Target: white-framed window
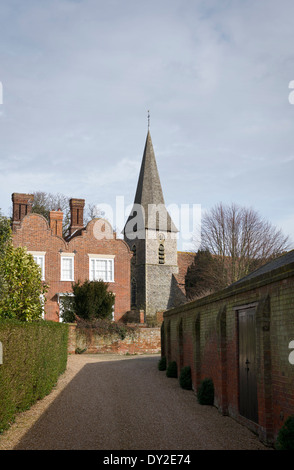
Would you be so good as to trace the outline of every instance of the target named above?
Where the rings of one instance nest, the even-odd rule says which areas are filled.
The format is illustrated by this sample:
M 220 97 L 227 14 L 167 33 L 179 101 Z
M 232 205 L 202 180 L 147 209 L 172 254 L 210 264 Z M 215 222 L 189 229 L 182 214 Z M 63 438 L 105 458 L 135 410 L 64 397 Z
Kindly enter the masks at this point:
M 91 281 L 96 280 L 102 280 L 105 282 L 114 282 L 114 255 L 89 255 L 89 278 Z
M 75 295 L 71 292 L 67 292 L 63 293 L 59 293 L 57 294 L 59 310 L 59 322 L 63 322 L 62 314 L 63 312 L 63 308 L 62 299 L 65 297 L 72 297 Z
M 35 262 L 40 266 L 41 270 L 41 279 L 44 280 L 45 280 L 45 256 L 46 252 L 42 252 L 31 251 L 27 252 L 30 253 L 33 257 Z
M 66 254 L 61 256 L 61 281 L 74 281 L 74 254 L 70 254 Z

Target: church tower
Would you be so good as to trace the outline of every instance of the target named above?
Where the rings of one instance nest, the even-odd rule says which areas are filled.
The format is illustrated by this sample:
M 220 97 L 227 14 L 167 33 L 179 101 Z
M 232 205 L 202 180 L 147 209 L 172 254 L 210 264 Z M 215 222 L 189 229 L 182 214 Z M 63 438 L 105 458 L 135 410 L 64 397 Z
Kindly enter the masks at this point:
M 173 292 L 174 275 L 178 273 L 177 258 L 177 230 L 166 208 L 149 129 L 148 130 L 133 207 L 124 228 L 124 237 L 133 253 L 131 264 L 131 306 L 133 310 L 144 310 L 146 315 L 154 315 L 171 307 L 173 302 Z

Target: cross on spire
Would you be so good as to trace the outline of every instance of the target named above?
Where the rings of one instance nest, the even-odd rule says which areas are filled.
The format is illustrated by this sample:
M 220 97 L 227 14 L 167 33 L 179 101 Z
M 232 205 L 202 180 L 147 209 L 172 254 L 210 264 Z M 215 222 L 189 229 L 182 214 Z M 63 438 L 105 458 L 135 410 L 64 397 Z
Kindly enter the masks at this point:
M 148 109 L 148 131 L 150 127 L 150 112 Z

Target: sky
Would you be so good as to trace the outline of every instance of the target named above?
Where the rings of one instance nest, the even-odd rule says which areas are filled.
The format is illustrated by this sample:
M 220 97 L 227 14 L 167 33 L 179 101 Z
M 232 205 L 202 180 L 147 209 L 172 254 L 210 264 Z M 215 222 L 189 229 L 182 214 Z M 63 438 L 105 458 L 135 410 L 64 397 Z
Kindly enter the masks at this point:
M 166 205 L 173 207 L 200 207 L 202 213 L 220 202 L 254 208 L 261 216 L 288 235 L 294 249 L 294 208 L 293 185 L 294 155 L 294 101 L 291 97 L 291 89 L 294 85 L 294 0 L 148 0 L 21 0 L 0 0 L 0 209 L 6 215 L 11 215 L 11 193 L 43 191 L 84 199 L 86 203 L 113 207 L 114 225 L 118 227 L 116 210 L 118 197 L 126 219 L 133 202 L 148 128 L 147 114 L 150 110 L 150 129 Z M 186 249 L 189 244 L 185 235 L 179 242 L 179 249 Z

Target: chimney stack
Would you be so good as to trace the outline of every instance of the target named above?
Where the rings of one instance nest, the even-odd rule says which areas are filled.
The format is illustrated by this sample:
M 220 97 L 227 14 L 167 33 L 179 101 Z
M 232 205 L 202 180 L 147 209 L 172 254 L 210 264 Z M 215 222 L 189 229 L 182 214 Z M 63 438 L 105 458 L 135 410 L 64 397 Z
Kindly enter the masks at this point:
M 50 227 L 52 231 L 53 235 L 58 235 L 56 236 L 62 237 L 62 227 L 63 217 L 63 213 L 59 207 L 58 211 L 50 211 L 49 215 L 49 219 Z
M 83 220 L 83 213 L 84 209 L 85 201 L 84 199 L 70 199 L 71 222 L 70 229 L 70 235 L 72 235 L 75 231 L 83 228 L 84 227 Z
M 14 193 L 12 195 L 13 208 L 12 221 L 12 230 L 15 231 L 15 230 L 20 224 L 22 220 L 26 215 L 31 213 L 32 209 L 33 199 L 34 201 L 34 195 L 30 194 Z

